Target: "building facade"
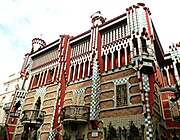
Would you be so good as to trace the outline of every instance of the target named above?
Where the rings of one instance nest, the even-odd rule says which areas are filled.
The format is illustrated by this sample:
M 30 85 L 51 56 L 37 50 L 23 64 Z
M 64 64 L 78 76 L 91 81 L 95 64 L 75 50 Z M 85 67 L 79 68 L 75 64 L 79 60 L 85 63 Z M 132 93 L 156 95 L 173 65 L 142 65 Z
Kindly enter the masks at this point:
M 14 122 L 15 126 L 12 132 L 8 135 L 10 139 L 39 139 L 43 140 L 47 139 L 78 140 L 99 140 L 138 139 L 136 140 L 145 139 L 149 140 L 154 139 L 172 139 L 177 137 L 180 131 L 179 116 L 179 111 L 180 59 L 179 44 L 171 46 L 168 54 L 165 54 L 159 40 L 154 26 L 150 16 L 150 10 L 141 2 L 126 9 L 125 13 L 107 22 L 99 10 L 91 16 L 92 22 L 91 29 L 75 37 L 67 35 L 60 35 L 59 39 L 47 45 L 44 40 L 38 38 L 32 39 L 32 50 L 26 55 L 21 74 L 27 80 L 23 80 L 29 85 L 23 97 L 24 101 L 21 105 L 19 116 L 14 115 L 9 115 L 7 124 Z M 10 114 L 16 114 L 18 111 L 11 109 Z M 17 102 L 14 102 L 12 106 L 16 107 Z M 17 95 L 15 99 L 21 98 Z
M 6 130 L 7 134 L 4 134 L 2 133 L 6 131 L 1 130 L 2 139 L 6 136 L 11 139 L 14 134 L 14 130 L 16 126 L 16 122 L 17 120 L 13 118 L 13 121 L 9 121 L 9 116 L 12 115 L 11 112 L 11 110 L 14 110 L 14 104 L 18 104 L 17 105 L 23 101 L 23 99 L 21 100 L 17 99 L 18 94 L 26 88 L 24 84 L 24 79 L 25 78 L 21 77 L 20 72 L 12 74 L 11 74 L 6 81 L 5 81 L 1 90 L 2 90 L 0 96 L 1 105 L 0 106 L 0 122 L 2 126 L 1 128 L 2 130 L 3 126 L 6 126 Z M 21 110 L 20 105 L 17 109 L 17 113 L 18 112 Z
M 8 113 L 12 102 L 16 91 L 17 90 L 21 87 L 22 83 L 22 80 L 20 76 L 20 73 L 16 73 L 9 75 L 8 79 L 5 81 L 1 90 L 0 97 L 0 123 L 1 123 L 5 124 L 6 118 L 6 112 Z

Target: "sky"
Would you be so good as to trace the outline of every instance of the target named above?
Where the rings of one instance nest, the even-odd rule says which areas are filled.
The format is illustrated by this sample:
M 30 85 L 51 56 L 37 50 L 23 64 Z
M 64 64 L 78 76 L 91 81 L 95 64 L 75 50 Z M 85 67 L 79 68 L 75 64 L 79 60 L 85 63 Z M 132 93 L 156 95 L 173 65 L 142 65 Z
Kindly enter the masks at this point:
M 149 7 L 152 14 L 151 17 L 155 26 L 157 32 L 162 45 L 165 50 L 168 50 L 168 46 L 172 44 L 180 41 L 180 28 L 179 9 L 178 11 L 180 0 L 173 0 L 169 1 L 163 0 L 0 0 L 0 67 L 0 85 L 1 87 L 8 77 L 8 76 L 21 70 L 21 67 L 23 63 L 24 55 L 31 51 L 31 42 L 34 37 L 39 37 L 45 40 L 46 44 L 48 44 L 58 39 L 60 34 L 67 34 L 75 36 L 90 29 L 91 25 L 91 20 L 90 16 L 97 11 L 101 11 L 102 14 L 109 20 L 126 12 L 126 8 L 127 8 L 139 2 L 145 3 L 147 7 Z

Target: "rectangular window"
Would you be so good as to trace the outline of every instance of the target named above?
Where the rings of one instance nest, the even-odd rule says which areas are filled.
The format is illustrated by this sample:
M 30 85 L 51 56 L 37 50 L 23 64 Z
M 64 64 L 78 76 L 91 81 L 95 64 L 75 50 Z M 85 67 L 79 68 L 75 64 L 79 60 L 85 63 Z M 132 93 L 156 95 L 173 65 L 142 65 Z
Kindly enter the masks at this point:
M 174 120 L 175 121 L 180 121 L 180 115 L 179 110 L 179 106 L 177 102 L 173 103 L 171 103 L 171 113 Z
M 40 74 L 38 74 L 34 76 L 33 81 L 33 86 L 32 87 L 34 88 L 38 86 L 38 82 L 39 80 Z
M 123 84 L 121 85 L 117 85 L 116 88 L 116 106 L 118 107 L 122 106 L 126 106 L 127 104 L 127 84 Z
M 75 93 L 73 96 L 73 100 L 72 101 L 73 105 L 83 106 L 84 104 L 84 92 L 79 92 L 81 93 Z
M 47 82 L 49 83 L 53 82 L 54 70 L 54 68 L 53 68 L 48 71 Z

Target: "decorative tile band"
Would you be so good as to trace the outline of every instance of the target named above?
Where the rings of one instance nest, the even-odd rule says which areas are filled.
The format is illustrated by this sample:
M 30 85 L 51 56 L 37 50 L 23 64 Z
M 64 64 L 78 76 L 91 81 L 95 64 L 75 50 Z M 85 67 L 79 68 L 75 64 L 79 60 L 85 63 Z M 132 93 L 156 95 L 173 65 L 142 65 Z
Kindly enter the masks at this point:
M 127 78 L 121 78 L 117 80 L 112 81 L 115 83 L 113 84 L 119 84 L 124 83 L 128 81 L 129 77 L 125 77 Z
M 42 86 L 44 87 L 41 87 L 37 89 L 36 90 L 36 94 L 42 94 L 46 93 L 46 86 Z

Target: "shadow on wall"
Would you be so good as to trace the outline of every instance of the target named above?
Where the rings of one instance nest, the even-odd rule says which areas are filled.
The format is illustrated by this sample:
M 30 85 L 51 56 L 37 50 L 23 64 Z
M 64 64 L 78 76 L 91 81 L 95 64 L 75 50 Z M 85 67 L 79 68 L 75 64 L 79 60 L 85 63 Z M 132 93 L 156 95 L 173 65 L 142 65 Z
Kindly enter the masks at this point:
M 6 129 L 5 124 L 0 124 L 0 140 L 7 140 L 6 131 Z

